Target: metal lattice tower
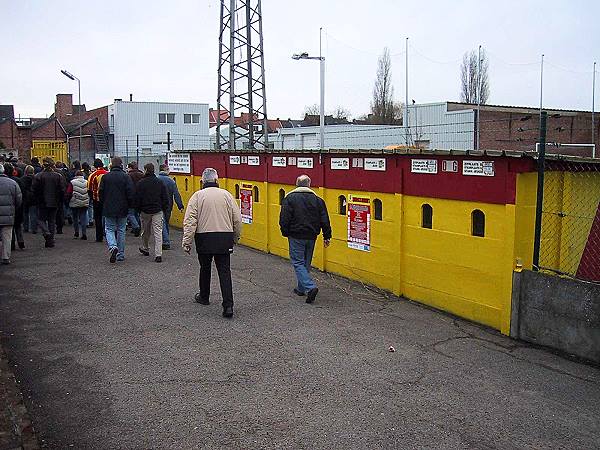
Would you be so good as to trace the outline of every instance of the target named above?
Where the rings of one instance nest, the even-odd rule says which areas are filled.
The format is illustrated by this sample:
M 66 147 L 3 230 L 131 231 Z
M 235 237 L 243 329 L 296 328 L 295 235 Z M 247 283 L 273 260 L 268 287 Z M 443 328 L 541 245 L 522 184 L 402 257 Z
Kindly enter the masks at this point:
M 261 0 L 221 0 L 220 17 L 217 111 L 217 122 L 216 145 L 217 149 L 225 148 L 234 149 L 237 140 L 248 138 L 247 148 L 268 148 L 268 136 L 262 27 Z M 229 137 L 221 136 L 221 112 L 224 108 L 229 110 Z M 243 123 L 234 124 L 234 117 L 246 113 Z

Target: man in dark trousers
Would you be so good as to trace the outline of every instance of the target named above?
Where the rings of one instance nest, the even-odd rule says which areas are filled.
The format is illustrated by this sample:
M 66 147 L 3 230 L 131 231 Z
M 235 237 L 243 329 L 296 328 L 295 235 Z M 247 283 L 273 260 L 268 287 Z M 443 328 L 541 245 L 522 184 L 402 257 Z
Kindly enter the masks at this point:
M 45 240 L 45 247 L 50 248 L 55 246 L 54 238 L 56 231 L 56 226 L 57 210 L 63 207 L 64 195 L 66 188 L 66 182 L 64 177 L 55 170 L 53 158 L 47 157 L 43 159 L 43 170 L 34 176 L 32 184 L 32 189 L 35 200 L 38 206 L 38 226 L 41 230 Z
M 102 212 L 105 224 L 105 234 L 110 256 L 109 262 L 123 261 L 125 258 L 125 238 L 127 217 L 129 208 L 133 205 L 134 186 L 131 178 L 127 175 L 123 169 L 122 159 L 118 157 L 113 157 L 111 161 L 111 167 L 110 172 L 102 176 L 99 187 L 99 198 L 102 205 Z
M 128 216 L 128 220 L 132 228 L 132 232 L 136 237 L 140 236 L 141 228 L 140 216 L 138 212 L 135 208 L 130 208 Z M 136 161 L 132 161 L 128 163 L 128 168 L 127 170 L 128 174 L 133 181 L 134 189 L 136 188 L 139 181 L 144 177 L 144 173 L 138 169 L 138 165 Z
M 99 195 L 99 185 L 103 176 L 108 173 L 103 164 L 102 160 L 98 159 L 95 159 L 93 164 L 96 169 L 95 171 L 91 173 L 88 179 L 88 192 L 92 199 L 93 203 L 94 222 L 96 231 L 96 242 L 103 242 L 104 232 L 103 213 Z
M 229 192 L 218 187 L 218 175 L 216 170 L 212 168 L 206 168 L 202 175 L 203 188 L 194 193 L 188 203 L 185 213 L 182 247 L 188 254 L 191 250 L 192 241 L 195 241 L 196 250 L 200 265 L 199 287 L 200 291 L 194 296 L 197 303 L 209 305 L 211 277 L 211 265 L 214 258 L 218 273 L 223 301 L 223 316 L 230 319 L 233 315 L 233 297 L 230 264 L 230 255 L 241 234 L 241 215 L 239 206 Z
M 155 168 L 152 163 L 148 163 L 144 167 L 145 172 L 143 177 L 136 186 L 135 193 L 135 209 L 140 212 L 142 232 L 142 246 L 138 249 L 144 256 L 149 256 L 149 241 L 151 236 L 154 235 L 155 262 L 159 263 L 162 262 L 162 247 L 163 217 L 169 206 L 166 186 L 155 176 Z
M 290 192 L 283 200 L 281 209 L 279 222 L 281 230 L 283 236 L 288 238 L 290 259 L 294 268 L 297 279 L 297 287 L 292 291 L 300 296 L 306 295 L 306 303 L 313 303 L 318 292 L 318 288 L 310 275 L 310 270 L 316 239 L 322 229 L 325 247 L 329 246 L 332 232 L 325 202 L 310 189 L 311 179 L 306 175 L 302 175 L 297 178 L 297 188 Z

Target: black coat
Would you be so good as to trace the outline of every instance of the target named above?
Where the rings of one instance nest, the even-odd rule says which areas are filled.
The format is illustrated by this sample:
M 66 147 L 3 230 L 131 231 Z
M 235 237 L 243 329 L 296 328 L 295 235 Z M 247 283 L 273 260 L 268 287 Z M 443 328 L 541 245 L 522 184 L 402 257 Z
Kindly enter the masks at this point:
M 168 210 L 169 206 L 168 196 L 166 186 L 153 174 L 147 174 L 136 184 L 135 195 L 135 208 L 139 211 L 148 214 L 155 214 L 161 211 L 165 212 Z
M 117 218 L 122 218 L 127 217 L 129 208 L 133 206 L 133 194 L 134 190 L 133 183 L 130 177 L 125 173 L 121 167 L 113 167 L 110 172 L 103 175 L 100 182 L 99 191 L 99 197 L 100 201 L 103 205 L 102 210 L 102 215 L 106 217 Z
M 43 170 L 43 171 L 35 175 L 32 184 L 33 195 L 35 203 L 39 206 L 50 208 L 56 208 L 62 206 L 66 187 L 66 182 L 63 176 L 53 170 Z
M 31 205 L 35 205 L 35 200 L 33 194 L 32 186 L 34 175 L 24 175 L 21 179 L 22 184 L 21 185 L 23 200 L 23 207 L 28 209 Z
M 308 188 L 298 188 L 290 193 L 283 199 L 280 215 L 280 227 L 283 236 L 298 239 L 314 240 L 322 230 L 324 239 L 327 240 L 331 239 L 332 232 L 326 206 L 324 201 Z

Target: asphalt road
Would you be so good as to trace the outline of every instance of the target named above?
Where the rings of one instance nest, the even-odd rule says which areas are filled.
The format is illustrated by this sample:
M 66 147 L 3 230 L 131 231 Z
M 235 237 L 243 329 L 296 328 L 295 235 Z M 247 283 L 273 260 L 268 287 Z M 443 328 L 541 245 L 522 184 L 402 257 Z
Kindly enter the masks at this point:
M 177 249 L 166 252 L 162 265 L 137 253 L 138 240 L 129 236 L 125 263 L 109 264 L 105 245 L 73 240 L 70 234 L 58 237 L 55 249 L 43 249 L 41 236 L 26 235 L 28 249 L 14 252 L 12 266 L 0 267 L 3 288 L 0 292 L 0 338 L 21 386 L 40 444 L 50 448 L 291 448 L 587 448 L 600 448 L 600 370 L 503 337 L 495 332 L 327 274 L 316 273 L 321 292 L 314 306 L 291 294 L 294 274 L 287 260 L 239 247 L 232 258 L 236 312 L 234 320 L 222 319 L 216 272 L 213 281 L 212 305 L 206 307 L 192 302 L 197 288 L 197 259 Z M 174 243 L 180 242 L 180 234 L 174 231 Z

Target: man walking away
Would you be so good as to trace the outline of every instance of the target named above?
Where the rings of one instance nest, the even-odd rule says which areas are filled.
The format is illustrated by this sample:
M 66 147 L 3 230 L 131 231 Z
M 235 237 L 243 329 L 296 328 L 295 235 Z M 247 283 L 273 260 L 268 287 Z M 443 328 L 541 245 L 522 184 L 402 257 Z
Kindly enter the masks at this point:
M 11 245 L 11 250 L 15 250 L 15 243 L 18 243 L 19 249 L 24 250 L 25 246 L 23 235 L 23 201 L 21 201 L 20 205 L 16 207 L 14 219 L 13 230 Z M 19 176 L 17 176 L 17 168 L 11 163 L 4 163 L 5 175 L 17 183 L 20 189 L 23 200 L 23 193 L 25 189 L 25 185 Z
M 297 188 L 290 192 L 283 200 L 279 220 L 282 235 L 288 238 L 290 259 L 294 268 L 297 279 L 297 287 L 292 291 L 300 296 L 307 296 L 306 303 L 313 303 L 318 293 L 318 289 L 310 274 L 311 263 L 316 239 L 322 229 L 325 247 L 329 246 L 332 232 L 325 202 L 310 189 L 311 179 L 306 175 L 302 175 L 297 178 Z
M 167 211 L 165 214 L 163 224 L 163 249 L 167 250 L 170 249 L 170 237 L 169 230 L 170 232 L 169 224 L 174 202 L 175 202 L 180 212 L 183 212 L 184 206 L 175 180 L 169 177 L 169 170 L 167 165 L 163 164 L 159 166 L 159 179 L 166 185 L 169 202 L 169 206 Z
M 137 237 L 139 237 L 141 230 L 140 216 L 138 212 L 135 208 L 130 208 L 128 215 L 128 220 L 131 225 L 133 234 Z M 128 163 L 128 174 L 132 180 L 135 190 L 139 181 L 144 177 L 144 173 L 138 169 L 138 165 L 136 161 L 132 161 Z
M 92 198 L 93 204 L 93 209 L 96 237 L 96 242 L 103 242 L 104 230 L 102 203 L 100 202 L 99 191 L 99 187 L 102 177 L 109 172 L 104 168 L 102 160 L 95 158 L 94 163 L 95 171 L 91 173 L 88 179 L 88 192 Z
M 202 175 L 203 188 L 193 194 L 188 203 L 185 213 L 182 247 L 188 254 L 191 250 L 192 241 L 194 239 L 200 265 L 199 285 L 200 291 L 194 296 L 197 303 L 209 305 L 211 274 L 211 265 L 214 258 L 218 273 L 223 301 L 223 316 L 230 319 L 233 315 L 233 297 L 230 264 L 230 255 L 241 234 L 241 218 L 240 209 L 231 194 L 227 191 L 218 187 L 218 175 L 216 170 L 212 168 L 206 168 Z
M 57 210 L 63 206 L 63 202 L 66 184 L 64 177 L 55 171 L 53 158 L 47 157 L 43 159 L 43 171 L 35 175 L 32 185 L 32 189 L 35 201 L 38 206 L 38 226 L 42 231 L 45 241 L 45 247 L 48 248 L 54 247 L 55 243 L 54 238 L 56 230 L 56 224 Z
M 23 219 L 24 231 L 34 234 L 37 232 L 37 207 L 35 203 L 32 189 L 32 185 L 34 176 L 34 167 L 28 164 L 25 168 L 23 177 L 21 178 L 24 189 L 22 189 L 23 203 Z
M 131 179 L 125 172 L 122 165 L 122 159 L 118 157 L 113 157 L 111 161 L 111 168 L 110 172 L 102 176 L 98 190 L 100 203 L 102 204 L 102 212 L 105 224 L 105 233 L 110 255 L 109 262 L 123 261 L 125 257 L 125 235 L 127 218 L 129 207 L 133 205 L 133 183 Z
M 6 176 L 4 165 L 0 164 L 0 234 L 2 241 L 1 260 L 2 264 L 10 264 L 11 248 L 11 243 L 16 211 L 21 206 L 22 200 L 22 196 L 21 191 L 17 183 L 13 180 Z
M 87 184 L 82 171 L 79 170 L 74 172 L 74 176 L 67 189 L 67 196 L 69 199 L 69 206 L 71 210 L 71 214 L 73 219 L 74 231 L 74 238 L 79 238 L 81 230 L 81 240 L 87 240 L 87 231 L 88 215 L 89 197 L 87 189 Z
M 153 235 L 155 243 L 155 262 L 159 263 L 162 262 L 162 250 L 163 216 L 168 207 L 167 190 L 165 186 L 155 175 L 155 166 L 151 163 L 144 165 L 145 173 L 141 181 L 137 185 L 135 196 L 135 205 L 137 210 L 140 211 L 142 230 L 141 234 L 142 238 L 142 246 L 138 249 L 144 256 L 149 256 L 149 244 L 150 236 Z

